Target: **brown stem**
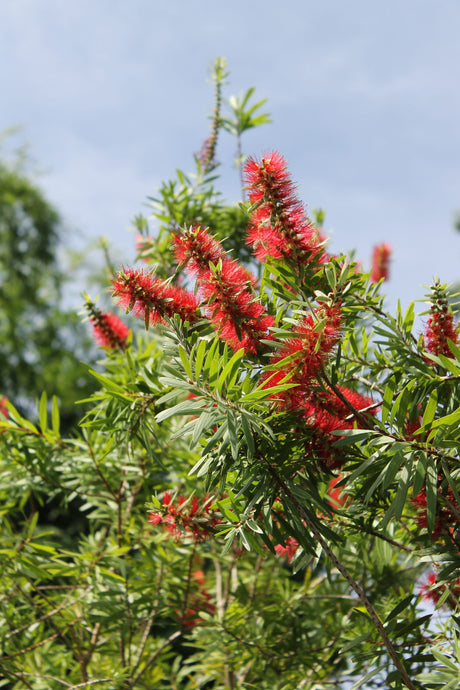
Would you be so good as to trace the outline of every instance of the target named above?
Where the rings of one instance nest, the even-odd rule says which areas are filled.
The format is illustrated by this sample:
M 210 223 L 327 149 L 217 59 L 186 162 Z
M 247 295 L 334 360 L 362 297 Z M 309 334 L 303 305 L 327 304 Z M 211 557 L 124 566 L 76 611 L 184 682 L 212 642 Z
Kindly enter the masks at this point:
M 362 427 L 366 429 L 373 428 L 373 426 L 369 419 L 359 410 L 355 408 L 352 404 L 341 391 L 328 377 L 324 369 L 321 373 L 321 377 L 327 385 L 351 413 L 359 422 Z

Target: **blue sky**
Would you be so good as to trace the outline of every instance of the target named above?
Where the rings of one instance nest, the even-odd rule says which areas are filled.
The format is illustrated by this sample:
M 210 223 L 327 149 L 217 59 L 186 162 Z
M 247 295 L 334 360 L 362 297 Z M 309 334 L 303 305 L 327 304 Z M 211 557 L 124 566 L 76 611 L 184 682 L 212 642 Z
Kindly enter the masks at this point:
M 202 1 L 110 0 L 4 0 L 0 5 L 0 130 L 18 124 L 42 173 L 39 185 L 65 216 L 69 238 L 107 236 L 118 249 L 117 256 L 127 264 L 133 257 L 133 237 L 127 230 L 137 212 L 149 213 L 145 202 L 162 180 L 172 178 L 177 167 L 192 171 L 192 156 L 206 136 L 213 95 L 207 78 L 210 64 L 218 54 L 227 58 L 231 74 L 227 97 L 255 85 L 259 98 L 266 98 L 274 122 L 245 137 L 245 152 L 256 155 L 276 147 L 287 159 L 300 195 L 309 208 L 323 206 L 334 251 L 356 249 L 365 266 L 369 266 L 372 246 L 385 240 L 393 246 L 392 278 L 388 286 L 389 304 L 421 297 L 435 273 L 445 282 L 460 280 L 460 234 L 453 229 L 454 212 L 460 208 L 460 3 L 456 0 L 388 0 L 384 2 L 324 0 L 247 1 L 218 2 Z M 238 180 L 232 166 L 233 142 L 223 137 L 218 155 L 222 163 L 223 190 L 231 202 L 238 199 Z

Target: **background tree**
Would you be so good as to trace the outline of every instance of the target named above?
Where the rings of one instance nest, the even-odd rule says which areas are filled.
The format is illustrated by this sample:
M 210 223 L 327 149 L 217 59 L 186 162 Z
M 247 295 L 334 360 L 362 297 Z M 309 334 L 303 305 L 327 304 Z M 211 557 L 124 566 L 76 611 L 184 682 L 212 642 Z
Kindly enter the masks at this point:
M 49 395 L 57 395 L 60 401 L 63 426 L 69 429 L 78 417 L 74 402 L 84 397 L 91 389 L 91 382 L 80 362 L 91 358 L 91 344 L 77 314 L 63 305 L 64 270 L 59 258 L 63 229 L 62 221 L 57 211 L 46 199 L 31 175 L 27 173 L 23 158 L 19 156 L 11 162 L 0 161 L 0 394 L 7 397 L 25 413 L 35 408 L 35 401 L 45 389 Z

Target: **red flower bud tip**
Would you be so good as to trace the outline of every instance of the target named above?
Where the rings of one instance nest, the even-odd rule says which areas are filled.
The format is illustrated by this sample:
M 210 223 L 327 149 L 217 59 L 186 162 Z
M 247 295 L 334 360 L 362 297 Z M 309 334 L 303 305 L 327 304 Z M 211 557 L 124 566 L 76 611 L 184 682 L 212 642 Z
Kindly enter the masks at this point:
M 129 330 L 128 326 L 115 315 L 111 312 L 106 313 L 97 308 L 94 303 L 88 300 L 85 306 L 90 314 L 89 319 L 92 324 L 95 339 L 99 347 L 109 350 L 122 350 L 125 348 Z
M 166 317 L 172 318 L 177 313 L 183 321 L 194 322 L 199 319 L 197 298 L 191 293 L 181 288 L 171 285 L 167 282 L 141 270 L 133 269 L 129 269 L 121 271 L 113 282 L 112 294 L 118 298 L 119 304 L 125 308 L 127 312 L 132 311 L 135 315 L 144 319 L 146 327 L 150 324 L 161 322 Z
M 324 236 L 308 219 L 303 204 L 297 199 L 294 186 L 290 178 L 285 160 L 277 151 L 263 155 L 260 162 L 252 158 L 247 161 L 244 174 L 250 201 L 254 206 L 251 216 L 247 242 L 254 250 L 255 256 L 262 261 L 270 257 L 277 259 L 284 258 L 298 265 L 313 258 L 322 262 L 326 257 L 324 250 Z
M 377 282 L 382 279 L 387 281 L 389 277 L 389 263 L 392 250 L 391 246 L 386 242 L 374 247 L 372 263 L 371 282 Z

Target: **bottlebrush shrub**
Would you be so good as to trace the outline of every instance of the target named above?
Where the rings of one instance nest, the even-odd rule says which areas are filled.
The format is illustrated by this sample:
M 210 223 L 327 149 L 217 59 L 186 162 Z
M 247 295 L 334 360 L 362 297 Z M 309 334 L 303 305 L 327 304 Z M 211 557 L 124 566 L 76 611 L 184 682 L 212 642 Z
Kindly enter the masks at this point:
M 109 350 L 94 375 L 101 386 L 81 424 L 81 435 L 68 439 L 60 436 L 58 402 L 41 396 L 37 426 L 20 416 L 12 401 L 2 400 L 0 444 L 1 551 L 0 608 L 2 684 L 16 689 L 61 687 L 262 689 L 289 690 L 340 687 L 430 688 L 458 686 L 457 632 L 459 560 L 460 347 L 445 287 L 435 280 L 428 296 L 428 312 L 416 323 L 413 304 L 393 315 L 387 312 L 379 283 L 345 255 L 331 254 L 322 225 L 323 212 L 307 213 L 279 151 L 252 157 L 241 169 L 243 207 L 226 205 L 216 190 L 215 145 L 222 129 L 235 133 L 239 151 L 242 132 L 267 120 L 252 103 L 253 89 L 221 111 L 225 64 L 218 60 L 213 73 L 216 95 L 211 135 L 196 162 L 195 179 L 178 172 L 178 179 L 161 187 L 153 209 L 159 224 L 158 242 L 142 241 L 142 269 L 127 263 L 112 279 L 113 300 L 140 320 L 131 337 Z M 433 624 L 434 606 L 447 606 L 450 616 Z M 145 240 L 151 235 L 147 221 L 138 217 L 135 226 Z M 108 325 L 92 304 L 93 324 Z M 55 505 L 59 506 L 60 524 L 52 518 Z
M 229 551 L 235 543 L 262 556 L 267 545 L 287 559 L 299 571 L 324 557 L 347 583 L 383 643 L 372 662 L 375 675 L 390 659 L 398 682 L 412 688 L 420 667 L 409 647 L 422 645 L 426 618 L 413 615 L 406 646 L 394 643 L 371 598 L 377 580 L 375 571 L 363 588 L 361 574 L 363 553 L 353 565 L 338 558 L 345 543 L 353 550 L 365 532 L 382 547 L 398 549 L 396 576 L 403 578 L 402 554 L 413 564 L 417 551 L 407 537 L 429 552 L 431 540 L 440 560 L 456 559 L 458 548 L 457 458 L 458 421 L 458 339 L 443 287 L 434 283 L 430 297 L 433 307 L 425 328 L 426 341 L 413 335 L 414 306 L 393 318 L 385 312 L 382 298 L 372 284 L 378 277 L 361 273 L 346 257 L 329 255 L 322 231 L 309 220 L 288 173 L 287 163 L 277 151 L 247 161 L 244 173 L 249 198 L 247 243 L 254 251 L 252 273 L 228 254 L 209 228 L 193 225 L 175 231 L 170 238 L 177 266 L 168 272 L 183 279 L 196 296 L 192 318 L 184 320 L 181 299 L 170 298 L 168 309 L 152 306 L 151 320 L 164 322 L 163 336 L 169 341 L 167 366 L 161 380 L 168 390 L 157 402 L 167 407 L 155 416 L 159 424 L 177 416 L 185 420 L 175 436 L 188 437 L 199 457 L 189 472 L 204 481 L 206 490 L 239 497 L 236 503 L 228 497 L 216 533 Z M 346 506 L 332 501 L 326 487 L 337 484 L 346 488 Z M 171 530 L 176 531 L 175 519 L 154 512 L 153 524 L 167 521 Z M 274 520 L 274 501 L 282 506 L 282 516 Z M 417 598 L 405 590 L 405 607 Z M 118 297 L 120 276 L 115 278 L 113 292 Z M 158 279 L 153 273 L 148 278 L 154 285 Z M 456 587 L 455 570 L 450 581 Z

